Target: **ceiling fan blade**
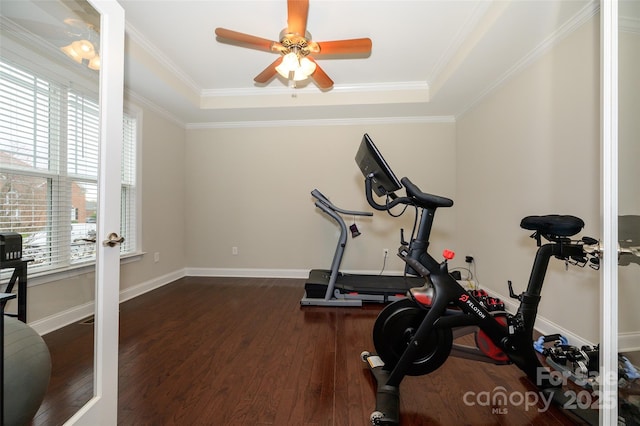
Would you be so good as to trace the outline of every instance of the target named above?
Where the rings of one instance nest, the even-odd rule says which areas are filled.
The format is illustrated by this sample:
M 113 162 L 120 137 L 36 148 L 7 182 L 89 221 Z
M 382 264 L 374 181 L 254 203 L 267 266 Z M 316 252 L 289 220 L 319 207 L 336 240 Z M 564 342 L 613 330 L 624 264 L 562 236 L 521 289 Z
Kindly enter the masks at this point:
M 316 83 L 320 88 L 324 89 L 328 89 L 332 87 L 334 83 L 330 77 L 326 74 L 313 58 L 307 56 L 308 59 L 313 62 L 316 66 L 315 70 L 310 76 Z
M 303 37 L 305 36 L 308 15 L 309 1 L 307 0 L 288 0 L 287 4 L 288 10 L 287 32 L 299 35 Z
M 281 47 L 281 43 L 270 40 L 235 31 L 222 28 L 215 28 L 215 34 L 222 39 L 221 41 L 227 40 L 239 43 L 244 46 L 266 51 L 280 51 Z
M 282 61 L 284 57 L 280 56 L 278 58 L 253 79 L 258 83 L 266 83 L 270 80 L 277 74 L 276 68 Z
M 360 38 L 358 39 L 353 39 L 330 41 L 317 42 L 312 46 L 311 51 L 316 55 L 327 55 L 350 54 L 371 54 L 372 42 L 370 38 Z

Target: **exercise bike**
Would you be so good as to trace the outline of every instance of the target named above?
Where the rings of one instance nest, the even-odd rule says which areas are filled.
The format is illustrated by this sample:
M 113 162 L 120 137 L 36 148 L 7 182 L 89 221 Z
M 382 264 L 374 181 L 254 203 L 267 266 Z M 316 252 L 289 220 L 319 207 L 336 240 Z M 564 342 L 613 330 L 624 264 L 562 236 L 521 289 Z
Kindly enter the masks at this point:
M 584 228 L 584 223 L 579 217 L 555 215 L 525 217 L 520 224 L 522 228 L 533 232 L 538 248 L 526 291 L 516 295 L 509 281 L 509 295 L 520 302 L 516 314 L 489 311 L 450 275 L 447 264 L 454 254 L 445 249 L 442 262 L 435 259 L 428 253 L 430 231 L 437 208 L 452 206 L 451 200 L 423 192 L 406 177 L 401 180 L 407 195 L 399 198 L 392 190 L 386 193 L 386 204 L 380 204 L 373 199 L 373 187 L 389 179 L 385 174 L 394 174 L 390 169 L 378 166 L 385 163 L 377 150 L 369 148 L 366 152 L 372 157 L 364 162 L 374 166 L 362 169 L 365 178 L 366 196 L 370 205 L 377 210 L 388 210 L 398 205 L 417 206 L 422 212 L 416 239 L 399 247 L 398 254 L 412 271 L 424 278 L 426 284 L 409 290 L 408 297 L 389 304 L 379 314 L 374 325 L 373 338 L 376 354 L 364 351 L 360 357 L 368 364 L 377 384 L 375 411 L 370 416 L 371 425 L 399 425 L 400 385 L 404 377 L 426 375 L 436 370 L 451 356 L 498 364 L 514 364 L 523 371 L 539 390 L 559 404 L 566 406 L 570 395 L 561 392 L 557 380 L 541 363 L 533 346 L 534 325 L 546 271 L 551 257 L 582 267 L 588 264 L 596 269 L 599 264 L 594 247 L 598 241 L 587 237 L 577 240 L 570 239 Z M 587 423 L 598 424 L 598 412 L 589 408 L 576 407 L 572 412 Z M 454 343 L 454 339 L 475 333 L 475 347 Z M 364 161 L 356 156 L 359 166 Z

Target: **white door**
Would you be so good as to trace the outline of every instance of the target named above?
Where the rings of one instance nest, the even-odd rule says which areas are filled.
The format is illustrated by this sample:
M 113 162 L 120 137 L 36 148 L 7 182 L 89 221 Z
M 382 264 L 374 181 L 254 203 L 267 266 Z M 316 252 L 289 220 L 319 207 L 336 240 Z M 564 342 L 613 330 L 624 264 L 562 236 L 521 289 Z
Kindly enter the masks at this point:
M 92 425 L 115 425 L 117 420 L 118 339 L 119 268 L 120 260 L 118 243 L 106 244 L 112 234 L 118 234 L 120 227 L 120 190 L 123 100 L 124 48 L 124 11 L 116 0 L 87 0 L 101 14 L 100 41 L 101 50 L 100 81 L 100 166 L 98 188 L 98 208 L 96 268 L 94 375 L 94 397 L 65 424 Z
M 640 362 L 640 314 L 637 308 L 637 302 L 640 298 L 640 206 L 637 187 L 640 176 L 640 170 L 637 166 L 640 150 L 637 137 L 640 127 L 637 118 L 637 112 L 640 108 L 640 88 L 637 83 L 637 76 L 640 71 L 640 3 L 635 0 L 602 0 L 601 5 L 602 62 L 602 190 L 603 245 L 601 294 L 602 298 L 601 323 L 601 389 L 602 405 L 600 425 L 618 425 L 619 416 L 625 417 L 629 414 L 620 403 L 625 396 L 625 381 L 618 368 L 619 354 L 631 357 L 636 367 Z
M 617 220 L 618 216 L 617 137 L 617 1 L 602 0 L 601 5 L 601 107 L 602 119 L 601 123 L 602 135 L 602 188 L 601 192 L 602 204 L 602 241 L 603 253 L 601 263 L 601 291 L 600 374 L 601 380 L 600 397 L 600 425 L 617 425 L 617 381 L 613 378 L 617 376 L 618 330 L 618 320 L 617 316 L 618 300 L 617 259 Z
M 640 198 L 637 187 L 640 177 L 640 169 L 637 165 L 640 154 L 640 144 L 638 138 L 640 127 L 637 117 L 640 106 L 640 86 L 637 81 L 637 77 L 640 72 L 640 3 L 636 0 L 620 0 L 617 4 L 613 4 L 611 19 L 615 27 L 610 28 L 613 34 L 611 48 L 616 54 L 612 61 L 616 68 L 612 73 L 612 90 L 616 95 L 612 102 L 615 107 L 612 116 L 612 128 L 615 132 L 612 136 L 617 151 L 612 154 L 611 174 L 617 178 L 614 196 L 617 209 L 616 238 L 620 248 L 616 274 L 611 273 L 618 279 L 614 288 L 617 293 L 616 312 L 610 312 L 616 321 L 616 327 L 610 327 L 609 334 L 617 345 L 617 352 L 626 357 L 630 364 L 621 363 L 623 374 L 617 374 L 611 378 L 616 380 L 618 416 L 626 419 L 627 424 L 633 423 L 632 417 L 637 418 L 633 388 L 638 365 L 640 365 L 640 313 L 637 308 L 637 302 L 640 298 L 640 227 Z M 615 362 L 612 366 L 618 368 L 618 359 L 616 355 Z M 612 416 L 610 424 L 618 420 Z

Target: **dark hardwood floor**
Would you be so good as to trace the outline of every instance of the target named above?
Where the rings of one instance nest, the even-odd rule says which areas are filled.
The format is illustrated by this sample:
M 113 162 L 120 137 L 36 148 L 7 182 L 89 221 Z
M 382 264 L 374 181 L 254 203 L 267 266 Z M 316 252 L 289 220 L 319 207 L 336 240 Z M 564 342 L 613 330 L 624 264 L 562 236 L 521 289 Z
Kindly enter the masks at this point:
M 371 330 L 380 306 L 357 308 L 299 307 L 304 285 L 301 280 L 221 278 L 190 278 L 183 279 L 121 304 L 118 425 L 368 425 L 370 412 L 375 408 L 374 381 L 359 355 L 362 350 L 373 350 Z M 401 425 L 570 425 L 574 423 L 555 407 L 542 411 L 542 405 L 526 407 L 522 404 L 493 407 L 476 403 L 479 392 L 490 393 L 499 385 L 508 393 L 524 394 L 536 390 L 515 366 L 497 366 L 451 358 L 440 369 L 428 376 L 406 378 L 401 387 Z M 91 375 L 93 326 L 76 324 L 44 336 L 52 354 L 53 372 L 47 396 L 32 425 L 60 425 L 91 397 L 92 379 Z

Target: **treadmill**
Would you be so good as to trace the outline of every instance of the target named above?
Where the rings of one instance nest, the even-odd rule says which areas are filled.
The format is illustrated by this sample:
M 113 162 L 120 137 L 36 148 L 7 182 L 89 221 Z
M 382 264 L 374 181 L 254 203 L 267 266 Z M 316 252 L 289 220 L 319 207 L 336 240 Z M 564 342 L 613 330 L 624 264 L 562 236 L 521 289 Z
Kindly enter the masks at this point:
M 315 189 L 310 193 L 316 200 L 315 205 L 340 225 L 340 235 L 330 269 L 312 269 L 305 284 L 305 296 L 300 300 L 301 305 L 330 306 L 362 306 L 364 302 L 386 303 L 405 298 L 408 290 L 414 287 L 422 287 L 426 281 L 408 267 L 404 270 L 411 275 L 402 276 L 347 274 L 339 272 L 348 237 L 347 225 L 341 215 L 352 216 L 373 216 L 372 212 L 353 211 L 342 209 L 334 205 L 319 190 Z M 365 134 L 355 159 L 366 179 L 367 192 L 373 191 L 380 196 L 393 196 L 392 192 L 403 187 L 388 166 L 367 134 Z M 368 200 L 371 195 L 367 193 Z
M 340 266 L 345 250 L 348 238 L 348 230 L 345 222 L 341 215 L 352 216 L 372 216 L 373 212 L 354 211 L 342 209 L 333 205 L 319 190 L 315 189 L 310 194 L 316 199 L 315 206 L 331 217 L 340 227 L 340 235 L 330 269 L 312 269 L 305 284 L 305 294 L 301 301 L 301 305 L 331 306 L 362 306 L 363 302 L 369 302 L 386 303 L 406 297 L 406 293 L 410 288 L 424 286 L 424 279 L 420 277 L 379 275 L 346 274 L 339 271 Z

